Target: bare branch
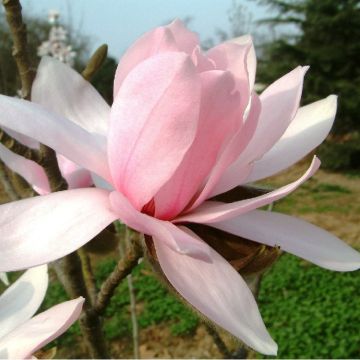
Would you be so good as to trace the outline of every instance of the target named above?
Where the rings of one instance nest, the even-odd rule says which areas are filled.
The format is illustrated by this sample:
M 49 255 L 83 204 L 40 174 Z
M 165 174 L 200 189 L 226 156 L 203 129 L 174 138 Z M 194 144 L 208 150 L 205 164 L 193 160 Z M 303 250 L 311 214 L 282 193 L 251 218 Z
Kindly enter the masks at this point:
M 13 42 L 13 56 L 16 62 L 22 86 L 21 93 L 23 98 L 30 99 L 30 96 L 32 83 L 35 77 L 35 71 L 32 69 L 27 50 L 27 35 L 26 26 L 23 22 L 22 17 L 22 8 L 20 2 L 17 0 L 3 0 L 3 4 L 6 12 L 6 16 L 12 36 Z
M 143 251 L 141 245 L 136 241 L 132 241 L 124 256 L 118 263 L 113 271 L 105 281 L 102 285 L 94 308 L 100 314 L 102 314 L 109 303 L 111 298 L 113 295 L 116 288 L 119 284 L 126 276 L 130 274 L 133 268 L 138 264 L 138 260 L 143 256 Z

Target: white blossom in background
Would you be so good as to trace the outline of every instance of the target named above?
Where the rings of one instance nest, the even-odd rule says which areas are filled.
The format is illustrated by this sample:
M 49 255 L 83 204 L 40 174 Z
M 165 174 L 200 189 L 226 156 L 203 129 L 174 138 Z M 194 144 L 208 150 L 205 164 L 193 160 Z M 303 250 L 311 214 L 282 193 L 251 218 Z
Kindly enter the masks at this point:
M 51 27 L 48 40 L 44 41 L 38 48 L 38 56 L 42 57 L 47 55 L 53 57 L 70 66 L 74 66 L 74 58 L 76 57 L 76 53 L 68 42 L 68 33 L 66 29 L 61 25 L 59 25 L 59 19 L 60 15 L 58 11 L 54 10 L 50 10 L 48 18 L 51 25 Z
M 5 272 L 0 272 L 0 279 L 7 287 L 9 284 L 9 283 L 7 275 Z

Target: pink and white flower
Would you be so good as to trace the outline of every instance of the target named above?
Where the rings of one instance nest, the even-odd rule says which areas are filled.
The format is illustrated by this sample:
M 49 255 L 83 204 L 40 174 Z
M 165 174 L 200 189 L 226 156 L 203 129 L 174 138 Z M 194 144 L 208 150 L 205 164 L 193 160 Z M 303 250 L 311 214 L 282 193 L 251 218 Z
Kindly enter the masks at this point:
M 33 317 L 33 316 L 40 306 L 45 296 L 48 284 L 48 280 L 47 265 L 37 267 L 27 270 L 22 276 L 1 294 L 0 299 L 0 358 L 23 359 L 30 358 L 32 354 L 65 332 L 78 318 L 81 312 L 84 299 L 80 298 L 62 303 L 51 308 Z
M 227 204 L 208 200 L 235 187 L 273 175 L 297 162 L 323 141 L 332 126 L 336 111 L 336 95 L 299 108 L 303 80 L 307 67 L 298 67 L 272 84 L 259 96 L 254 91 L 256 60 L 251 38 L 246 36 L 219 45 L 203 54 L 197 36 L 186 29 L 179 20 L 169 25 L 158 28 L 144 35 L 129 49 L 119 63 L 114 82 L 114 102 L 110 110 L 104 107 L 104 101 L 82 77 L 62 64 L 49 58 L 42 60 L 32 92 L 32 102 L 0 96 L 0 125 L 35 139 L 51 147 L 58 153 L 96 174 L 109 186 L 109 190 L 97 188 L 74 189 L 2 205 L 0 209 L 0 252 L 2 256 L 0 272 L 42 264 L 63 256 L 82 246 L 114 220 L 119 219 L 134 229 L 152 237 L 160 267 L 177 292 L 208 318 L 263 354 L 276 354 L 277 347 L 265 328 L 254 299 L 245 282 L 229 263 L 186 226 L 192 223 L 200 223 L 271 246 L 279 246 L 284 250 L 332 270 L 347 271 L 359 269 L 360 254 L 329 233 L 309 223 L 289 216 L 256 209 L 286 196 L 314 174 L 321 162 L 315 157 L 306 173 L 296 181 L 262 196 Z

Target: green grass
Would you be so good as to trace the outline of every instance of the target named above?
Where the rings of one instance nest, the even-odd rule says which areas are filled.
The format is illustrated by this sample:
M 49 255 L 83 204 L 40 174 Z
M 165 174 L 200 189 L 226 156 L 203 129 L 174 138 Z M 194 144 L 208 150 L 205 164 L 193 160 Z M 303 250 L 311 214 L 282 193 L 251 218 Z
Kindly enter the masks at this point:
M 360 358 L 360 305 L 359 298 L 360 278 L 357 272 L 342 273 L 332 272 L 319 268 L 293 256 L 286 254 L 280 259 L 263 279 L 261 286 L 258 300 L 261 312 L 268 329 L 279 346 L 278 358 Z

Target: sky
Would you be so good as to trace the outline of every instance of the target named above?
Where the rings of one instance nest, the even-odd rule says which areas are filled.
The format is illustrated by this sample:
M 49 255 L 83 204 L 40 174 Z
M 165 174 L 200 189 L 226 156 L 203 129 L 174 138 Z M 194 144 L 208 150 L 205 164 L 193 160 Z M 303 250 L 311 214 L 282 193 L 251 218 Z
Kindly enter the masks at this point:
M 109 53 L 116 58 L 120 57 L 123 52 L 143 33 L 155 27 L 168 22 L 177 17 L 181 19 L 191 16 L 190 28 L 199 33 L 202 40 L 213 36 L 216 28 L 229 31 L 228 10 L 232 7 L 233 0 L 71 0 L 21 0 L 24 14 L 39 17 L 47 18 L 49 10 L 58 10 L 61 14 L 61 22 L 71 24 L 72 28 L 89 37 L 91 41 L 90 50 L 94 50 L 103 43 L 107 43 L 109 47 Z M 264 17 L 266 9 L 259 6 L 253 1 L 237 0 L 240 4 L 244 5 L 253 16 L 254 20 Z

